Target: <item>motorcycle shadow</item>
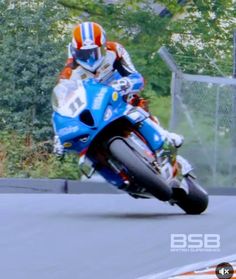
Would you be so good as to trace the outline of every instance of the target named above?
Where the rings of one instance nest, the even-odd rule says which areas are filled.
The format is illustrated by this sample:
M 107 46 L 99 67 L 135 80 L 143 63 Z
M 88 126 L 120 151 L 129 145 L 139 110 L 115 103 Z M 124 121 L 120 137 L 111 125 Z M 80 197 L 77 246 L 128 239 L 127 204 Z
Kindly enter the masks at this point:
M 115 220 L 113 219 L 128 220 L 146 220 L 155 219 L 155 220 L 176 218 L 181 217 L 187 215 L 183 212 L 177 213 L 165 213 L 145 212 L 131 212 L 133 213 L 109 212 L 94 213 L 90 213 L 70 214 L 70 216 L 67 215 L 67 217 L 82 219 L 97 219 L 95 220 L 101 219 L 106 220 L 110 219 Z

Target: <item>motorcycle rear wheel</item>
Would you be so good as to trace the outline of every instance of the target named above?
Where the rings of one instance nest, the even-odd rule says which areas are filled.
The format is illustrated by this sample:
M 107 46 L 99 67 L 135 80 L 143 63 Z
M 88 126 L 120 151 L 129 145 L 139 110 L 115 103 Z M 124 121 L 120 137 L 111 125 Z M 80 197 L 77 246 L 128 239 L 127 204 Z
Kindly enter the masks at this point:
M 187 214 L 194 214 L 192 215 L 200 214 L 205 211 L 208 205 L 209 200 L 207 192 L 198 184 L 197 185 L 196 179 L 195 179 L 191 177 L 187 177 L 185 178 L 189 188 L 189 192 L 187 195 L 185 192 L 177 193 L 177 202 L 175 202 L 178 206 L 184 210 Z M 174 195 L 176 194 L 175 192 Z

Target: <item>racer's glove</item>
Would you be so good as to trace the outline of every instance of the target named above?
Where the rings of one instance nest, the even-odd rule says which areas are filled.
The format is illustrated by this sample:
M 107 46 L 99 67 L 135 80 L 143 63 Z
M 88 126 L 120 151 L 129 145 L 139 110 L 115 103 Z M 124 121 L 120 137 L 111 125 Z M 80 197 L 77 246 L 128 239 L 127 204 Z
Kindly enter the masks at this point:
M 64 157 L 64 147 L 61 143 L 59 137 L 60 136 L 55 135 L 54 138 L 53 152 L 59 159 L 63 159 Z
M 111 85 L 116 91 L 120 92 L 122 96 L 126 95 L 130 93 L 132 88 L 132 85 L 129 79 L 130 78 L 124 77 L 118 80 L 113 81 Z
M 130 96 L 130 100 L 129 102 L 132 106 L 136 106 L 140 107 L 146 111 L 149 112 L 148 101 L 136 94 L 132 94 L 131 98 Z

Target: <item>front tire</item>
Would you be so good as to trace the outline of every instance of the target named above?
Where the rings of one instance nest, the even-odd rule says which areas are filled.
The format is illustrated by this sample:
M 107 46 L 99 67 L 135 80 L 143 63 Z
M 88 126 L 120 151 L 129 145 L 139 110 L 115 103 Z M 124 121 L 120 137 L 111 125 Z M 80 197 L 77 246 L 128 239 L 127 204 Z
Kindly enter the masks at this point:
M 172 190 L 166 182 L 153 170 L 148 165 L 135 150 L 130 147 L 125 141 L 120 138 L 115 138 L 110 144 L 109 148 L 112 155 L 117 160 L 124 166 L 128 169 L 128 174 L 131 174 L 134 178 L 135 182 L 144 188 L 153 195 L 160 200 L 165 201 L 169 201 L 172 195 Z

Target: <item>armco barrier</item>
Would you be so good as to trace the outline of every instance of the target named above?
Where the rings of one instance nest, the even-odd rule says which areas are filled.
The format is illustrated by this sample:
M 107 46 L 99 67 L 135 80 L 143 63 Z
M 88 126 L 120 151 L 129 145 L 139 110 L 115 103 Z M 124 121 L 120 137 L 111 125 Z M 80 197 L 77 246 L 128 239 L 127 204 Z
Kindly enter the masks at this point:
M 115 194 L 124 193 L 113 186 L 105 182 L 94 182 L 93 180 L 89 181 L 76 181 L 60 179 L 46 179 L 8 178 L 0 178 L 0 193 L 26 193 L 47 194 L 54 193 L 61 194 Z M 236 188 L 230 187 L 210 187 L 206 189 L 209 195 L 236 195 Z
M 29 193 L 48 194 L 52 193 L 65 194 L 72 194 L 95 193 L 99 194 L 110 193 L 108 194 L 123 193 L 111 185 L 105 182 L 89 182 L 91 181 L 85 182 L 68 180 L 58 179 L 34 179 L 28 178 L 30 179 L 22 178 L 0 178 L 0 193 Z
M 66 181 L 62 179 L 39 179 L 13 178 L 0 178 L 0 193 L 66 193 L 67 190 L 66 185 Z

